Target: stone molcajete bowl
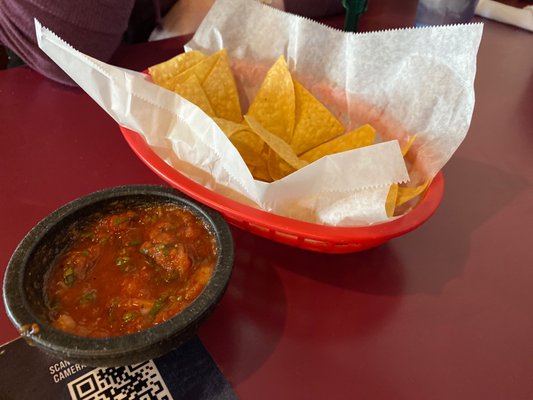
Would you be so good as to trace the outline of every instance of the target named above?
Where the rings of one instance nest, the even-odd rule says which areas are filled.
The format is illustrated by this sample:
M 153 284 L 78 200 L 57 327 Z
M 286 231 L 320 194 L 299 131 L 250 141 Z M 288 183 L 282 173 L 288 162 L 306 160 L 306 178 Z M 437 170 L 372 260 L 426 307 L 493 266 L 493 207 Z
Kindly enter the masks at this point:
M 200 325 L 211 312 L 223 296 L 232 272 L 234 254 L 232 237 L 228 225 L 219 213 L 191 199 L 173 188 L 153 185 L 132 185 L 111 188 L 93 193 L 75 200 L 53 212 L 36 225 L 20 243 L 9 261 L 4 280 L 4 301 L 9 318 L 29 343 L 59 358 L 92 366 L 112 366 L 133 364 L 157 357 L 176 348 L 194 335 Z M 212 276 L 201 294 L 186 308 L 174 317 L 153 327 L 132 334 L 102 338 L 81 337 L 66 333 L 53 327 L 49 318 L 45 300 L 44 287 L 48 271 L 56 257 L 70 244 L 69 231 L 97 213 L 119 211 L 128 207 L 159 203 L 172 203 L 185 208 L 199 216 L 214 235 L 218 252 L 218 259 Z

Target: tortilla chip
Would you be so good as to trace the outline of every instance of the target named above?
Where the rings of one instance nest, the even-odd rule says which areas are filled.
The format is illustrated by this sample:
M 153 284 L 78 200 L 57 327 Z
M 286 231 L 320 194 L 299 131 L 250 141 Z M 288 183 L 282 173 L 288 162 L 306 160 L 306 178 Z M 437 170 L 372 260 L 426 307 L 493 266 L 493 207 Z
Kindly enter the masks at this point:
M 325 156 L 373 144 L 375 139 L 375 131 L 373 127 L 367 124 L 366 124 L 351 132 L 335 138 L 316 147 L 300 155 L 300 159 L 301 159 L 310 163 L 315 161 Z
M 295 123 L 294 132 L 290 144 L 296 154 L 300 154 L 325 142 L 343 133 L 345 128 L 330 111 L 321 103 L 306 89 L 298 82 L 294 80 L 295 100 Z
M 217 117 L 213 118 L 213 119 L 224 133 L 229 138 L 234 134 L 240 131 L 246 130 L 250 130 L 249 129 L 248 125 L 240 123 L 236 123 L 222 118 L 215 118 Z M 255 137 L 256 135 L 252 133 L 250 133 L 251 135 Z
M 187 81 L 192 75 L 196 75 L 196 76 L 202 85 L 205 80 L 222 54 L 226 50 L 221 50 L 211 55 L 206 57 L 202 60 L 174 77 L 172 83 L 173 81 L 175 85 L 179 83 Z
M 245 119 L 252 131 L 258 135 L 273 151 L 291 166 L 296 169 L 306 166 L 308 163 L 299 159 L 292 149 L 290 145 L 276 135 L 270 132 L 263 127 L 251 116 L 245 116 Z
M 209 56 L 193 51 L 181 54 L 165 62 L 148 68 L 154 83 L 173 90 L 205 111 L 213 119 L 239 152 L 255 179 L 270 182 L 280 179 L 303 167 L 325 156 L 373 144 L 375 140 L 375 129 L 367 124 L 345 134 L 341 122 L 300 83 L 293 80 L 284 57 L 280 57 L 268 71 L 243 121 L 236 83 L 228 59 L 227 53 L 224 49 Z M 387 215 L 391 217 L 403 210 L 398 208 L 421 195 L 431 183 L 428 181 L 416 187 L 400 186 L 395 183 L 390 186 L 385 205 Z M 417 135 L 412 135 L 402 148 L 403 157 L 407 154 Z
M 395 183 L 391 185 L 387 196 L 385 205 L 386 213 L 388 217 L 392 217 L 394 214 L 398 192 L 398 185 L 399 184 Z
M 202 86 L 212 106 L 217 117 L 232 121 L 237 123 L 242 121 L 242 113 L 236 83 L 228 61 L 227 52 L 223 51 L 213 67 L 204 81 Z
M 266 75 L 257 94 L 249 108 L 247 115 L 252 118 L 265 130 L 275 135 L 286 143 L 290 143 L 293 133 L 295 122 L 295 96 L 292 78 L 285 60 L 282 55 L 269 70 Z
M 264 141 L 247 127 L 247 130 L 241 130 L 231 135 L 229 139 L 239 152 L 243 158 L 248 167 L 258 167 L 262 166 L 266 168 L 266 157 L 262 155 L 263 149 L 265 145 Z
M 239 152 L 254 178 L 260 180 L 267 182 L 272 182 L 272 179 L 268 171 L 267 162 L 267 156 L 268 152 L 264 152 L 265 144 L 263 140 L 256 134 L 250 131 L 248 126 L 245 127 L 249 130 L 240 130 L 231 135 L 230 140 Z
M 402 154 L 405 158 L 405 156 L 411 147 L 416 137 L 416 135 L 412 135 L 409 139 L 407 143 L 401 148 Z
M 268 169 L 266 165 L 262 165 L 264 166 L 250 168 L 251 172 L 253 176 L 256 180 L 260 180 L 268 183 L 273 181 L 273 180 L 269 173 Z
M 268 172 L 273 181 L 278 180 L 296 171 L 298 169 L 293 167 L 277 154 L 275 151 L 271 150 L 267 162 Z
M 396 200 L 396 207 L 400 206 L 412 199 L 418 196 L 424 192 L 430 184 L 431 180 L 429 180 L 424 183 L 416 187 L 398 187 L 398 194 Z
M 198 79 L 195 75 L 191 75 L 185 82 L 178 83 L 174 89 L 174 92 L 185 98 L 203 110 L 207 114 L 212 117 L 214 117 L 215 113 Z
M 188 52 L 182 53 L 166 61 L 148 68 L 148 70 L 154 83 L 173 91 L 176 84 L 174 80 L 176 76 L 203 60 L 207 57 L 201 52 L 194 50 Z

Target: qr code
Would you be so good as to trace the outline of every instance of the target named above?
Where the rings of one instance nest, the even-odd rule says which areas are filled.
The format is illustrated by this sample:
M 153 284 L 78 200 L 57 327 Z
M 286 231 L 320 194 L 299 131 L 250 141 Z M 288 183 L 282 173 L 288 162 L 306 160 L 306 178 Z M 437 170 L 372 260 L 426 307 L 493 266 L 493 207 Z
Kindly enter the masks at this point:
M 150 360 L 139 364 L 122 367 L 97 368 L 68 383 L 68 387 L 71 399 L 76 400 L 173 400 L 171 395 L 154 362 Z

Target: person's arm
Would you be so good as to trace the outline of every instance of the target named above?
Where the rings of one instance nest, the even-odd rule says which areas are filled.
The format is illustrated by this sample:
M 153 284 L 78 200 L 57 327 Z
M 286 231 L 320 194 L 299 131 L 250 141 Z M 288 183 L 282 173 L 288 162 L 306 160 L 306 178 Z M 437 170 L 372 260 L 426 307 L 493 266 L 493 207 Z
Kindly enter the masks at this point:
M 162 24 L 151 33 L 149 40 L 159 40 L 192 33 L 196 30 L 205 16 L 212 6 L 215 0 L 179 0 L 170 10 L 163 19 Z M 342 0 L 259 0 L 266 4 L 275 8 L 310 18 L 316 18 L 325 17 L 338 14 L 344 12 L 344 8 L 342 5 Z
M 129 19 L 134 5 L 134 0 L 100 0 L 96 1 L 82 0 L 56 0 L 51 2 L 44 0 L 0 0 L 0 43 L 6 46 L 19 56 L 28 66 L 55 81 L 70 85 L 75 85 L 73 81 L 52 61 L 38 47 L 35 33 L 34 18 L 37 18 L 40 22 L 78 50 L 100 60 L 107 61 L 118 47 L 127 28 Z

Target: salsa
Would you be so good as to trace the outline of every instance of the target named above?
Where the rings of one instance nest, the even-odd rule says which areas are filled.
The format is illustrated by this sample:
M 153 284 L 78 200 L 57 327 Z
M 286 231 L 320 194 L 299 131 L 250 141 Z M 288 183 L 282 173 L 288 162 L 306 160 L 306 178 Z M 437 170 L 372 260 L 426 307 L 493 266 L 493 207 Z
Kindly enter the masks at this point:
M 118 336 L 136 332 L 160 323 L 179 313 L 199 295 L 211 277 L 217 258 L 216 246 L 214 236 L 200 219 L 184 208 L 169 204 L 131 209 L 103 216 L 79 230 L 68 249 L 56 259 L 48 279 L 46 288 L 49 316 L 55 327 L 63 331 L 80 336 L 101 337 Z

